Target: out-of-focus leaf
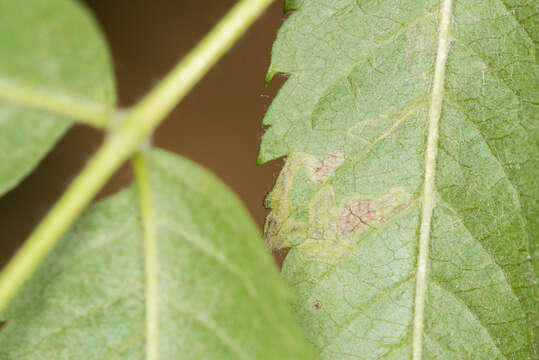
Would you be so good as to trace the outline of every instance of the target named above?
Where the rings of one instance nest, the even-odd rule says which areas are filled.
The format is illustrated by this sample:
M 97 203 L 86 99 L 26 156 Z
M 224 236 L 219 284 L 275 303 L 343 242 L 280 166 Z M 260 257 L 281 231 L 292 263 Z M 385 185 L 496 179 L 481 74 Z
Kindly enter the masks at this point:
M 252 221 L 235 195 L 212 175 L 190 162 L 163 151 L 154 150 L 149 160 L 151 191 L 155 209 L 158 251 L 159 291 L 149 295 L 157 297 L 159 304 L 159 359 L 312 359 L 313 355 L 288 308 L 288 295 Z M 141 220 L 137 193 L 128 189 L 91 207 L 41 266 L 38 271 L 0 318 L 7 322 L 0 331 L 0 359 L 145 359 L 145 275 Z
M 46 101 L 48 97 L 77 104 L 82 104 L 89 109 L 94 102 L 98 106 L 113 106 L 115 102 L 114 78 L 107 48 L 100 32 L 91 15 L 79 2 L 68 0 L 26 0 L 22 2 L 10 0 L 0 0 L 0 195 L 11 189 L 34 168 L 71 124 L 70 120 L 47 112 L 43 112 L 23 104 L 6 100 L 9 95 L 16 94 L 25 104 L 27 99 Z

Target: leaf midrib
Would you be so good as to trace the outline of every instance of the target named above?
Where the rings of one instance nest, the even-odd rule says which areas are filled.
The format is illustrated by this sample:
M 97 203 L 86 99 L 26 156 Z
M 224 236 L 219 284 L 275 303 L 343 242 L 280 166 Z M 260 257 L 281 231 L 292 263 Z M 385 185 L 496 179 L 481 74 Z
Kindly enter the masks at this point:
M 4 78 L 0 74 L 0 101 L 51 113 L 60 116 L 87 124 L 99 128 L 106 128 L 110 120 L 114 115 L 115 109 L 102 104 L 75 97 L 62 93 L 34 87 L 25 86 L 8 79 Z
M 157 238 L 155 222 L 156 216 L 154 208 L 154 204 L 149 171 L 146 156 L 138 152 L 133 159 L 133 167 L 136 179 L 142 217 L 143 229 L 145 288 L 145 351 L 147 360 L 158 360 L 160 356 L 159 349 L 159 333 L 160 313 L 159 266 Z
M 157 235 L 162 231 L 174 233 L 187 244 L 219 264 L 238 281 L 247 294 L 259 308 L 261 314 L 266 322 L 274 326 L 274 331 L 284 336 L 289 336 L 291 332 L 272 316 L 272 310 L 260 295 L 252 279 L 247 278 L 228 256 L 220 252 L 204 238 L 181 227 L 174 227 L 171 223 L 159 220 L 159 206 L 158 197 L 153 197 L 154 214 L 149 225 L 154 228 L 157 243 L 159 240 Z M 248 354 L 242 351 L 241 346 L 235 345 L 234 341 L 226 336 L 211 319 L 198 316 L 195 311 L 187 311 L 197 317 L 197 321 L 207 329 L 216 332 L 214 335 L 228 348 L 240 358 L 245 359 L 249 358 Z M 202 198 L 203 194 L 197 186 L 192 186 L 193 179 L 186 176 L 185 172 L 172 168 L 159 157 L 152 156 L 148 161 L 151 168 L 162 168 L 167 170 L 170 175 L 184 183 L 190 192 L 199 193 Z M 227 212 L 222 203 L 213 198 L 208 198 L 208 203 L 220 213 L 226 214 Z M 161 272 L 157 281 L 163 284 L 168 284 L 175 279 L 167 279 L 167 272 Z M 170 303 L 171 299 L 162 289 L 154 295 L 163 301 Z M 186 309 L 183 304 L 171 303 L 179 311 Z M 153 193 L 156 185 L 148 182 L 148 192 Z M 226 219 L 230 226 L 238 226 L 230 218 Z M 157 248 L 155 261 L 159 263 Z M 154 321 L 160 321 L 159 317 Z
M 421 207 L 421 219 L 419 237 L 419 249 L 416 274 L 416 289 L 414 303 L 414 313 L 412 343 L 413 360 L 421 360 L 423 356 L 424 312 L 426 296 L 426 289 L 428 280 L 427 271 L 430 241 L 431 223 L 435 202 L 434 196 L 435 174 L 439 133 L 439 121 L 441 113 L 445 75 L 445 70 L 449 47 L 449 30 L 451 22 L 452 0 L 443 0 L 440 7 L 440 14 L 437 52 L 428 118 L 427 139 L 425 153 L 425 167 Z

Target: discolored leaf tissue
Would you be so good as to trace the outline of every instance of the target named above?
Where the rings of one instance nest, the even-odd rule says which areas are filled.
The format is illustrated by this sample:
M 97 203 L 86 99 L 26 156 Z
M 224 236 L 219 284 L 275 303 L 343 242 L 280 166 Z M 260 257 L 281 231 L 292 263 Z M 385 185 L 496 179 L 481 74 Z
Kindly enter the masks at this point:
M 266 114 L 264 124 L 270 126 L 262 140 L 259 163 L 287 155 L 284 167 L 266 203 L 272 210 L 266 221 L 265 237 L 273 249 L 290 248 L 281 273 L 300 296 L 293 304 L 304 328 L 325 359 L 531 359 L 537 356 L 534 326 L 537 322 L 537 276 L 533 258 L 539 232 L 538 82 L 537 49 L 538 2 L 499 0 L 423 0 L 379 1 L 339 0 L 288 0 L 287 9 L 292 11 L 280 30 L 273 49 L 268 79 L 278 72 L 291 74 Z

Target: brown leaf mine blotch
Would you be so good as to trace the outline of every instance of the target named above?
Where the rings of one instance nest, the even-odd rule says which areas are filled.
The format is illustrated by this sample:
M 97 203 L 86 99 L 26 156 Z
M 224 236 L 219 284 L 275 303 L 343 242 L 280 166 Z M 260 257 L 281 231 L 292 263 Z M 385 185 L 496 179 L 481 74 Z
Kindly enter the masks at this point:
M 331 177 L 338 167 L 342 165 L 344 161 L 344 155 L 340 152 L 333 152 L 326 155 L 322 161 L 315 162 L 314 169 L 314 176 L 315 181 L 322 183 Z
M 264 234 L 266 242 L 273 252 L 288 247 L 303 261 L 312 261 L 332 265 L 336 265 L 355 249 L 359 238 L 356 234 L 378 228 L 410 205 L 410 194 L 399 187 L 390 188 L 387 193 L 365 194 L 357 194 L 338 200 L 332 183 L 332 179 L 338 168 L 344 164 L 346 158 L 342 152 L 336 151 L 327 154 L 321 159 L 307 153 L 293 153 L 287 159 L 273 190 L 266 198 L 266 206 L 272 209 L 266 220 Z
M 375 228 L 384 223 L 400 212 L 409 205 L 410 197 L 402 188 L 392 188 L 387 194 L 379 198 L 360 198 L 351 200 L 345 204 L 338 221 L 339 232 L 344 235 L 348 234 L 367 226 Z
M 303 241 L 306 237 L 308 224 L 304 221 L 299 221 L 292 216 L 292 211 L 293 205 L 290 193 L 295 180 L 300 172 L 318 186 L 322 185 L 333 175 L 336 170 L 344 161 L 344 155 L 339 150 L 326 155 L 322 160 L 314 156 L 307 153 L 296 153 L 289 155 L 279 176 L 274 188 L 267 196 L 265 200 L 265 207 L 272 210 L 266 219 L 264 230 L 264 236 L 269 247 L 274 251 L 280 249 L 297 245 Z M 326 206 L 328 208 L 334 205 L 333 203 Z
M 348 205 L 346 205 L 340 216 L 339 221 L 339 229 L 341 234 L 345 234 L 350 233 L 354 231 L 363 226 L 368 226 L 370 221 L 372 220 L 375 215 L 376 211 L 376 205 L 372 199 L 365 199 L 363 200 L 358 200 Z
M 305 261 L 315 261 L 335 265 L 351 253 L 356 245 L 355 234 L 368 229 L 376 229 L 407 208 L 411 202 L 411 196 L 400 187 L 391 188 L 389 192 L 379 197 L 371 196 L 361 196 L 353 197 L 343 201 L 341 206 L 336 204 L 333 187 L 326 185 L 317 192 L 311 203 L 306 238 L 303 242 L 296 247 L 299 257 Z

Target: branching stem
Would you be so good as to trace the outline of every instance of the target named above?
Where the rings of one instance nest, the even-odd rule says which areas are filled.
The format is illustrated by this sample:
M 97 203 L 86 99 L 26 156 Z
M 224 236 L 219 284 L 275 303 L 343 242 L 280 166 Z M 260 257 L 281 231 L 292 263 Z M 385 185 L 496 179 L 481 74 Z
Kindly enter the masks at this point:
M 64 193 L 0 274 L 0 313 L 7 305 L 41 262 L 114 172 L 134 153 L 142 142 L 189 91 L 248 28 L 273 0 L 240 0 L 189 54 L 136 105 L 128 112 L 120 126 L 110 134 L 104 143 Z

